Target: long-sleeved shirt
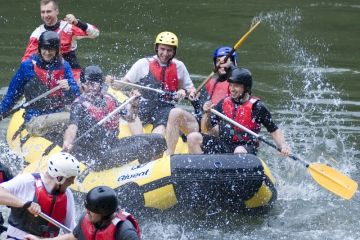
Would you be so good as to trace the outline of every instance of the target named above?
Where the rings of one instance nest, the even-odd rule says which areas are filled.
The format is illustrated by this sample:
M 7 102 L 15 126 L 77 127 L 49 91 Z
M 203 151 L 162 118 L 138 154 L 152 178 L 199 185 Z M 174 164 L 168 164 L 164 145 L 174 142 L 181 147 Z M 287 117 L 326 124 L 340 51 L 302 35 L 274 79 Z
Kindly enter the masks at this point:
M 0 114 L 3 114 L 10 110 L 16 103 L 24 94 L 25 89 L 25 85 L 30 81 L 36 77 L 34 67 L 33 61 L 35 61 L 36 65 L 46 70 L 59 70 L 60 68 L 64 68 L 64 79 L 67 79 L 70 89 L 66 94 L 72 94 L 78 96 L 80 95 L 80 90 L 74 79 L 69 63 L 64 60 L 62 62 L 56 61 L 49 64 L 45 64 L 37 54 L 32 56 L 27 60 L 21 63 L 19 68 L 13 77 L 10 83 L 6 94 L 0 104 Z M 53 112 L 58 112 L 60 109 L 55 109 L 42 111 L 39 109 L 34 108 L 33 110 L 30 105 L 27 109 L 25 115 L 25 122 L 29 121 L 32 117 Z

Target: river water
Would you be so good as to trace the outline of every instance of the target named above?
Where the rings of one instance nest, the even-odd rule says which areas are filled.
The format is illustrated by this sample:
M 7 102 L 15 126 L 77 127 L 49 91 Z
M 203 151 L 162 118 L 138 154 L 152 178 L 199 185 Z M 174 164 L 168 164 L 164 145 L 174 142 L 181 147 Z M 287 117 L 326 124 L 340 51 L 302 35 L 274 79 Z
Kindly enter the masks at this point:
M 211 57 L 213 49 L 220 45 L 234 45 L 247 30 L 252 22 L 258 19 L 263 21 L 238 50 L 240 65 L 251 69 L 254 79 L 253 94 L 261 97 L 272 112 L 274 117 L 285 133 L 286 138 L 295 153 L 307 161 L 326 163 L 346 174 L 356 181 L 360 180 L 359 168 L 360 152 L 360 53 L 359 49 L 360 27 L 360 3 L 354 0 L 344 1 L 276 1 L 272 0 L 246 1 L 225 0 L 221 1 L 165 1 L 161 0 L 141 1 L 83 0 L 73 1 L 63 0 L 60 7 L 61 16 L 71 13 L 83 20 L 97 25 L 102 32 L 97 40 L 83 40 L 79 42 L 78 55 L 82 64 L 100 64 L 107 73 L 123 76 L 136 59 L 153 53 L 153 40 L 158 32 L 168 30 L 176 33 L 180 41 L 177 57 L 185 62 L 193 79 L 197 84 L 211 72 Z M 268 213 L 258 216 L 229 216 L 225 214 L 220 217 L 192 219 L 182 222 L 159 216 L 149 219 L 141 219 L 144 239 L 312 239 L 336 239 L 351 240 L 360 239 L 359 222 L 360 214 L 359 193 L 350 201 L 340 199 L 316 184 L 304 166 L 290 159 L 282 158 L 272 149 L 264 145 L 258 155 L 267 161 L 277 181 L 278 197 L 274 207 Z M 24 0 L 11 1 L 0 0 L 0 73 L 1 87 L 6 87 L 11 77 L 17 69 L 31 31 L 40 23 L 38 2 Z M 5 140 L 7 120 L 0 123 L 1 158 L 17 173 L 23 164 L 8 151 Z

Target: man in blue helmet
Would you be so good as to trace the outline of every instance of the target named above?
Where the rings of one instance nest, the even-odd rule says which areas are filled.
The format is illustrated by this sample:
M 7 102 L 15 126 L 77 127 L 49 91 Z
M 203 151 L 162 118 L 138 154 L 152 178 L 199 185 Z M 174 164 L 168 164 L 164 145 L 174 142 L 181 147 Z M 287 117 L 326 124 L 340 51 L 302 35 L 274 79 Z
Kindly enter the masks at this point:
M 22 63 L 11 81 L 7 92 L 0 105 L 0 115 L 9 111 L 23 95 L 28 101 L 60 85 L 60 89 L 39 100 L 28 106 L 25 110 L 25 125 L 28 131 L 32 135 L 41 136 L 55 129 L 59 132 L 59 127 L 64 127 L 69 118 L 69 113 L 64 113 L 65 104 L 72 101 L 78 95 L 80 95 L 80 91 L 73 77 L 70 65 L 62 57 L 60 53 L 60 39 L 58 33 L 51 31 L 47 31 L 42 33 L 39 39 L 38 52 Z
M 210 101 L 206 102 L 203 107 L 205 113 L 201 121 L 201 127 L 205 130 L 212 129 L 217 126 L 217 134 L 216 136 L 194 132 L 188 135 L 188 141 L 189 153 L 195 154 L 240 153 L 247 153 L 256 154 L 258 146 L 258 140 L 245 132 L 229 123 L 216 115 L 211 114 L 211 108 L 215 106 L 215 109 L 219 112 L 230 118 L 254 132 L 259 133 L 262 125 L 264 125 L 270 134 L 283 155 L 289 155 L 291 150 L 286 143 L 282 132 L 274 122 L 270 113 L 261 100 L 251 94 L 252 82 L 252 76 L 249 70 L 242 68 L 236 68 L 231 71 L 228 81 L 229 83 L 230 95 L 219 102 L 216 106 Z
M 216 48 L 213 54 L 213 60 L 214 68 L 219 65 L 218 71 L 214 75 L 207 83 L 201 91 L 200 95 L 197 99 L 192 101 L 195 111 L 194 115 L 185 111 L 180 111 L 176 108 L 171 110 L 169 115 L 166 132 L 167 148 L 168 146 L 167 154 L 169 155 L 174 154 L 176 146 L 180 133 L 187 135 L 193 132 L 199 132 L 199 123 L 203 114 L 202 105 L 207 101 L 211 100 L 215 105 L 222 99 L 229 96 L 229 83 L 226 81 L 232 69 L 236 67 L 237 63 L 237 56 L 235 51 L 225 63 L 224 61 L 226 56 L 231 52 L 232 48 L 227 46 L 222 46 L 217 48 Z

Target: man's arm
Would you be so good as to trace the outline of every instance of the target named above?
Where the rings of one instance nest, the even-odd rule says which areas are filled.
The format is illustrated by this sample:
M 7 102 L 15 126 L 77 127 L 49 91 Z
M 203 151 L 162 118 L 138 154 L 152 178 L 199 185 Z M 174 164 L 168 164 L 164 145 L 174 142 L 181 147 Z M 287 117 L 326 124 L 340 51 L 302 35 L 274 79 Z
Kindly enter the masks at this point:
M 286 144 L 284 136 L 282 132 L 278 127 L 273 120 L 270 112 L 261 101 L 257 101 L 254 106 L 253 109 L 253 117 L 255 117 L 256 122 L 263 124 L 271 135 L 276 144 L 281 150 L 282 155 L 286 156 L 290 154 L 291 150 L 289 146 Z
M 276 144 L 281 150 L 281 154 L 285 156 L 288 156 L 291 152 L 291 151 L 290 147 L 286 144 L 284 136 L 281 130 L 282 129 L 277 129 L 277 130 L 271 133 L 271 135 Z
M 73 34 L 76 39 L 89 38 L 94 38 L 98 37 L 100 32 L 98 28 L 91 24 L 83 22 L 78 19 L 72 14 L 67 14 L 63 20 L 71 24 L 72 24 L 72 30 Z
M 75 139 L 77 134 L 78 126 L 74 124 L 70 124 L 66 130 L 64 134 L 63 146 L 63 150 L 67 152 L 69 152 L 71 151 L 73 147 L 73 143 Z
M 0 187 L 0 205 L 5 205 L 10 207 L 27 209 L 29 212 L 35 216 L 38 216 L 41 211 L 41 208 L 39 204 L 34 202 L 29 201 L 27 202 L 21 199 L 13 194 L 7 189 L 1 186 Z M 6 182 L 11 184 L 11 180 L 8 182 Z
M 2 114 L 8 111 L 15 105 L 16 101 L 20 99 L 24 92 L 24 87 L 26 83 L 27 78 L 30 78 L 30 76 L 27 76 L 31 70 L 31 67 L 29 62 L 25 62 L 27 63 L 22 63 L 14 76 L 10 82 L 9 87 L 6 94 L 3 99 L 0 105 L 0 114 Z
M 61 235 L 54 238 L 45 238 L 47 239 L 37 237 L 33 235 L 29 235 L 31 234 L 25 236 L 24 239 L 27 240 L 41 240 L 39 239 L 44 240 L 77 240 L 73 234 L 74 233 L 66 233 L 68 234 Z
M 5 188 L 0 186 L 0 205 L 4 205 L 12 207 L 19 208 L 23 207 L 23 206 L 25 202 L 14 195 L 10 193 L 10 191 L 6 189 Z
M 65 79 L 67 79 L 68 84 L 70 88 L 70 90 L 75 96 L 79 96 L 80 94 L 80 89 L 73 76 L 72 70 L 68 62 L 64 61 L 64 73 Z

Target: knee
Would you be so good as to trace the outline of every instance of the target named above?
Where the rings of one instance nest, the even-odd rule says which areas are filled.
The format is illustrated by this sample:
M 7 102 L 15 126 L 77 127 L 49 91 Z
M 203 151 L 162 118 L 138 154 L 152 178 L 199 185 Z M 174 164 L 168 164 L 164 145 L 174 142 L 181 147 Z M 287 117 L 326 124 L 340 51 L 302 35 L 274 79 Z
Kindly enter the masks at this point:
M 244 148 L 246 147 L 240 146 L 239 146 L 235 148 L 234 153 L 245 154 L 249 152 Z
M 171 122 L 175 122 L 182 116 L 183 112 L 183 110 L 179 108 L 174 108 L 170 110 L 168 121 Z
M 190 133 L 187 137 L 187 141 L 189 145 L 198 145 L 202 143 L 203 139 L 202 135 L 198 132 L 194 132 Z

